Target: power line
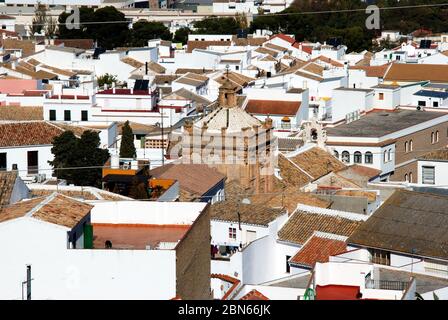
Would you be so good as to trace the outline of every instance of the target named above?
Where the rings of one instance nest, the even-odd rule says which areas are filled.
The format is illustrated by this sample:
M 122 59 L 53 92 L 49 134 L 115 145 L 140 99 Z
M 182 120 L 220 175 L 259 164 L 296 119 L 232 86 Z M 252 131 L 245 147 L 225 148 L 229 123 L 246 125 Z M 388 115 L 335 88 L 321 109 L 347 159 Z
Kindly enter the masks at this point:
M 350 9 L 330 10 L 314 11 L 296 12 L 284 13 L 280 12 L 276 13 L 266 13 L 259 15 L 255 15 L 256 17 L 275 16 L 289 16 L 302 15 L 325 14 L 343 13 L 362 12 L 366 12 L 367 7 L 365 8 Z M 448 3 L 442 3 L 440 4 L 427 4 L 415 5 L 397 6 L 381 7 L 377 7 L 379 11 L 390 10 L 398 10 L 419 8 L 440 7 L 448 6 Z M 79 25 L 102 24 L 129 24 L 133 22 L 129 20 L 123 21 L 92 21 L 80 22 Z M 211 14 L 204 17 L 235 17 L 238 12 L 232 14 L 217 14 L 215 15 Z M 46 23 L 36 24 L 31 23 L 29 24 L 22 23 L 20 24 L 5 24 L 5 26 L 25 25 L 40 26 L 46 26 Z M 63 23 L 57 22 L 57 25 L 67 25 L 67 23 Z M 70 23 L 71 26 L 75 23 Z M 146 17 L 142 17 L 143 20 Z

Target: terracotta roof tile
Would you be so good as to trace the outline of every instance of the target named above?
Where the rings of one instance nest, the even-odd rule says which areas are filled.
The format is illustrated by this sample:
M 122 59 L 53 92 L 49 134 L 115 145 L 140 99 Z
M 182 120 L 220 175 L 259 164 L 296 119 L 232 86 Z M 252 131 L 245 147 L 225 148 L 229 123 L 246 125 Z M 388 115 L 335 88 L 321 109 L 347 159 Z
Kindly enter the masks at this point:
M 40 197 L 29 200 L 22 201 L 18 203 L 0 209 L 0 222 L 2 222 L 28 215 L 32 218 L 71 228 L 75 226 L 90 212 L 93 206 L 84 203 L 62 195 L 55 193 L 47 197 Z
M 353 66 L 349 67 L 349 69 L 356 70 L 363 70 L 366 72 L 366 76 L 369 77 L 373 77 L 384 78 L 385 74 L 390 66 L 390 64 L 384 64 L 386 65 L 374 66 Z
M 43 120 L 43 107 L 33 107 L 11 106 L 2 106 L 0 109 L 0 120 L 5 121 L 22 121 L 39 120 Z
M 198 196 L 202 196 L 226 177 L 216 170 L 217 169 L 212 168 L 205 164 L 175 164 L 171 163 L 151 170 L 149 175 L 163 179 L 173 179 L 179 181 L 180 188 Z
M 324 263 L 329 261 L 329 256 L 336 255 L 346 251 L 347 247 L 345 241 L 339 240 L 317 235 L 313 235 L 300 249 L 289 261 L 293 265 L 303 266 L 308 268 L 312 268 L 316 262 Z
M 298 112 L 301 105 L 301 101 L 290 101 L 268 100 L 249 100 L 245 110 L 250 113 L 260 115 L 258 114 L 269 115 L 274 115 L 295 116 Z
M 63 131 L 63 130 L 49 123 L 43 121 L 39 122 L 28 122 L 6 123 L 0 124 L 0 146 L 3 147 L 21 146 L 30 145 L 50 145 L 55 137 L 60 135 Z
M 302 245 L 312 236 L 315 231 L 325 232 L 348 237 L 360 226 L 367 217 L 362 217 L 362 215 L 354 214 L 346 215 L 343 213 L 325 213 L 327 209 L 321 209 L 321 211 L 309 212 L 304 210 L 298 209 L 288 220 L 278 233 L 279 240 Z M 350 216 L 356 217 L 353 220 Z M 331 209 L 330 212 L 334 212 Z
M 425 81 L 440 82 L 444 83 L 448 82 L 448 65 L 426 64 L 415 64 L 393 63 L 385 75 L 384 79 L 387 81 Z
M 268 298 L 261 293 L 255 289 L 254 289 L 239 299 L 242 300 L 269 300 Z
M 17 177 L 17 171 L 6 171 L 4 172 L 0 172 L 0 206 L 2 206 L 10 204 L 10 201 L 11 197 Z
M 242 204 L 236 198 L 224 201 L 218 202 L 212 205 L 210 209 L 210 218 L 213 220 L 238 222 L 238 211 L 240 214 L 240 219 L 241 223 L 266 226 L 284 213 L 284 209 L 278 209 L 270 208 L 264 205 L 254 204 Z

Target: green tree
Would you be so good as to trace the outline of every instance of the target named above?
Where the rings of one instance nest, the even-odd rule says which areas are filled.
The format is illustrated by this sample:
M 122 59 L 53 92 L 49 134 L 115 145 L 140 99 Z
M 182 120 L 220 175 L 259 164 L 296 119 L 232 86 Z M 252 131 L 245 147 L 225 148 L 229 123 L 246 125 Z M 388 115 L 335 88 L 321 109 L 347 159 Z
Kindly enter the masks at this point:
M 193 33 L 200 34 L 236 34 L 240 26 L 238 22 L 235 18 L 231 17 L 216 17 L 212 16 L 196 22 L 194 24 L 195 32 Z
M 132 129 L 129 124 L 129 121 L 126 121 L 123 126 L 122 129 L 122 135 L 120 149 L 120 157 L 123 158 L 134 158 L 136 155 L 136 151 L 134 143 L 134 138 L 133 134 Z
M 42 30 L 44 30 L 47 22 L 47 9 L 45 5 L 42 5 L 39 1 L 36 6 L 35 12 L 32 21 L 31 25 L 29 28 L 30 34 L 31 32 L 31 36 L 34 36 L 36 34 L 41 34 Z
M 130 32 L 130 36 L 129 45 L 139 47 L 147 46 L 148 40 L 153 39 L 159 39 L 171 41 L 172 35 L 167 27 L 163 23 L 154 21 L 140 20 L 133 24 L 132 29 Z
M 126 19 L 124 14 L 112 6 L 108 6 L 96 10 L 89 8 L 80 8 L 80 29 L 67 29 L 65 25 L 67 18 L 71 13 L 62 13 L 59 17 L 60 28 L 59 29 L 59 37 L 69 39 L 79 38 L 86 39 L 93 39 L 97 41 L 99 46 L 109 50 L 117 47 L 126 45 L 127 40 L 129 36 L 130 31 L 128 27 L 129 23 Z
M 188 35 L 192 33 L 191 29 L 187 27 L 182 27 L 182 28 L 177 29 L 174 35 L 173 41 L 177 43 L 187 44 L 188 40 Z
M 51 150 L 54 156 L 54 160 L 49 162 L 54 168 L 54 175 L 59 179 L 65 179 L 69 184 L 73 184 L 81 186 L 91 186 L 100 187 L 102 179 L 102 167 L 109 157 L 108 150 L 100 148 L 100 142 L 99 133 L 87 130 L 78 138 L 74 135 L 72 131 L 66 131 L 53 140 L 53 146 Z
M 99 87 L 103 87 L 106 83 L 109 87 L 110 86 L 114 83 L 117 83 L 117 77 L 108 73 L 107 73 L 103 75 L 102 75 L 97 78 L 98 85 Z

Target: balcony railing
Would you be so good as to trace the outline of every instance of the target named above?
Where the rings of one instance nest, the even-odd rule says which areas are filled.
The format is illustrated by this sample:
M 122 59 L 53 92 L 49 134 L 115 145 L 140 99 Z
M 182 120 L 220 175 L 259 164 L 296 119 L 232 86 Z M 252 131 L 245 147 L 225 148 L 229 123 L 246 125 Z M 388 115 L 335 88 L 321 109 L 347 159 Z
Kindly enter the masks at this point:
M 402 291 L 407 289 L 409 285 L 409 282 L 398 281 L 380 280 L 366 279 L 365 284 L 365 289 L 370 289 L 393 290 Z

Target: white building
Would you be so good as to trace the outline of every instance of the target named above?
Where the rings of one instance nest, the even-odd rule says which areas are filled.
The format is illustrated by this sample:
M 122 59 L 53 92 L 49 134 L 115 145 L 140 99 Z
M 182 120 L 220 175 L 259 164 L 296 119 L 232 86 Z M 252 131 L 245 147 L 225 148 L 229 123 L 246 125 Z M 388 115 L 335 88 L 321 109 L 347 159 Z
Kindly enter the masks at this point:
M 32 299 L 168 299 L 176 297 L 187 299 L 208 299 L 210 295 L 209 250 L 208 243 L 209 218 L 205 203 L 173 203 L 126 201 L 97 203 L 93 206 L 53 192 L 50 196 L 26 200 L 9 208 L 14 214 L 3 213 L 0 219 L 0 253 L 3 262 L 0 267 L 3 288 L 0 292 L 1 299 L 21 299 L 27 290 L 22 284 L 26 279 L 27 266 L 31 267 Z M 137 232 L 141 234 L 137 238 L 128 236 Z

